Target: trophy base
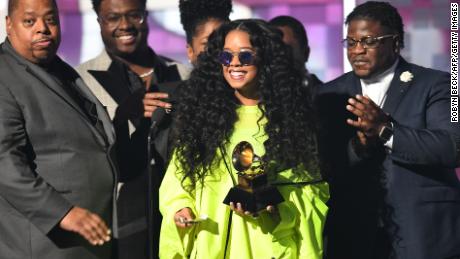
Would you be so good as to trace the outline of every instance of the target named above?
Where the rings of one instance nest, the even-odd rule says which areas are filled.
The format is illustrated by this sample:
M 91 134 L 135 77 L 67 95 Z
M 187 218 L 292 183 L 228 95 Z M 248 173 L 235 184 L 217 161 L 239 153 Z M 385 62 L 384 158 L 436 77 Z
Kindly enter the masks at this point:
M 257 212 L 265 209 L 269 205 L 276 205 L 284 201 L 282 196 L 276 187 L 270 186 L 266 186 L 268 187 L 259 188 L 250 192 L 240 188 L 236 187 L 232 187 L 222 203 L 229 205 L 232 201 L 236 206 L 236 203 L 241 203 L 243 209 L 252 213 L 256 213 Z

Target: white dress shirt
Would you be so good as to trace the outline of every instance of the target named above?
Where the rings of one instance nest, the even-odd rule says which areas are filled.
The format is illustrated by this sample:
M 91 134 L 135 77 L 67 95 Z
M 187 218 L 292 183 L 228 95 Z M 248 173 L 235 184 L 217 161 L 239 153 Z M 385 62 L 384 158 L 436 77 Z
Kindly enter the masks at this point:
M 395 70 L 399 62 L 398 58 L 393 65 L 388 69 L 378 75 L 368 79 L 360 79 L 361 83 L 362 93 L 364 96 L 368 96 L 371 100 L 381 108 L 382 108 L 385 101 L 387 97 L 387 93 L 395 73 Z M 391 152 L 393 141 L 393 136 L 391 136 L 389 140 L 383 144 L 387 147 Z

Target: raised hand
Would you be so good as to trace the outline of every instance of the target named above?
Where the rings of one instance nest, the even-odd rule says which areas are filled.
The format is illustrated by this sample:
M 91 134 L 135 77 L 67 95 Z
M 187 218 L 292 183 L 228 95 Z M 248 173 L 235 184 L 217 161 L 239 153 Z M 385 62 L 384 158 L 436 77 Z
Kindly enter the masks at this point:
M 168 97 L 168 93 L 154 92 L 152 93 L 146 93 L 143 98 L 142 103 L 143 101 L 144 113 L 144 117 L 150 118 L 155 110 L 159 107 L 165 108 L 167 111 L 171 109 L 172 108 L 172 104 L 165 101 Z
M 357 120 L 347 119 L 348 124 L 355 127 L 364 134 L 366 138 L 378 138 L 378 135 L 381 130 L 390 120 L 390 116 L 388 115 L 367 96 L 356 95 L 356 98 L 350 98 L 346 107 L 347 110 L 351 112 L 359 118 Z M 358 133 L 358 137 L 361 143 L 363 139 Z

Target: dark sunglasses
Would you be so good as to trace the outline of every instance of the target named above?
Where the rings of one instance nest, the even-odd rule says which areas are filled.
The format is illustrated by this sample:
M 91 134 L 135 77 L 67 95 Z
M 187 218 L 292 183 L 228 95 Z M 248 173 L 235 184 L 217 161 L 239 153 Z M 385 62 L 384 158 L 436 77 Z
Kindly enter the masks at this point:
M 225 66 L 230 66 L 234 56 L 237 56 L 239 61 L 242 66 L 250 65 L 254 65 L 255 61 L 255 55 L 252 51 L 248 51 L 232 52 L 227 50 L 223 50 L 219 55 L 218 58 L 220 63 Z

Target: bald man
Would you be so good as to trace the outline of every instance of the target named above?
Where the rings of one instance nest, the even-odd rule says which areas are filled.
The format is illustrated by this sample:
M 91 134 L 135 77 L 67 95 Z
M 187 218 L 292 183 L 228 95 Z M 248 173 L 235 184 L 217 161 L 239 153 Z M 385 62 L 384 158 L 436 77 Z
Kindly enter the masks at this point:
M 9 2 L 6 20 L 7 38 L 0 46 L 0 242 L 0 258 L 17 259 L 29 258 L 102 259 L 111 258 L 111 227 L 114 233 L 113 217 L 114 195 L 116 180 L 116 167 L 112 159 L 114 136 L 110 119 L 102 106 L 72 68 L 55 55 L 60 43 L 60 32 L 58 10 L 54 0 L 14 0 Z

